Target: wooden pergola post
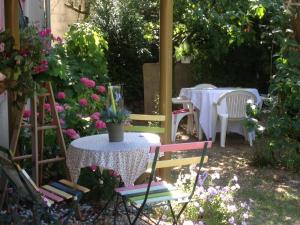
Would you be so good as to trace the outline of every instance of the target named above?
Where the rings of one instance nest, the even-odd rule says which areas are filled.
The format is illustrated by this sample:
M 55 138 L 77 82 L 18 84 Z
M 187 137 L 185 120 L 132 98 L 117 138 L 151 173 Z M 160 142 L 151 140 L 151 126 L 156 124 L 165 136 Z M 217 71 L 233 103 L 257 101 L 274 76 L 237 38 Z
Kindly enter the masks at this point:
M 4 4 L 5 8 L 5 25 L 6 29 L 10 31 L 15 40 L 15 48 L 18 49 L 20 48 L 20 38 L 19 19 L 19 4 L 18 0 L 5 0 Z
M 20 38 L 19 17 L 19 4 L 18 0 L 5 0 L 4 4 L 5 10 L 5 24 L 6 30 L 9 30 L 15 41 L 15 47 L 16 49 L 20 49 Z M 14 95 L 12 93 L 8 93 L 8 105 L 9 125 L 9 139 L 11 139 L 12 131 L 15 124 L 15 116 L 18 110 L 14 107 L 12 102 L 13 102 Z
M 173 0 L 161 0 L 160 3 L 160 53 L 159 57 L 160 65 L 160 113 L 166 116 L 166 120 L 164 125 L 165 129 L 165 132 L 163 136 L 163 143 L 165 144 L 171 142 L 171 125 L 172 105 L 171 101 L 172 95 L 172 69 L 173 65 L 172 60 L 172 49 L 173 49 L 172 45 L 173 23 Z
M 160 65 L 160 113 L 166 116 L 165 125 L 164 123 L 165 132 L 162 138 L 163 145 L 171 142 L 171 126 L 172 104 L 171 100 L 172 96 L 172 70 L 173 66 L 172 59 L 172 48 L 173 20 L 173 0 L 161 0 L 160 3 L 160 53 L 159 57 Z M 161 177 L 166 180 L 170 180 L 170 169 L 163 169 L 160 173 Z M 165 155 L 166 158 L 170 158 L 170 155 L 166 154 Z

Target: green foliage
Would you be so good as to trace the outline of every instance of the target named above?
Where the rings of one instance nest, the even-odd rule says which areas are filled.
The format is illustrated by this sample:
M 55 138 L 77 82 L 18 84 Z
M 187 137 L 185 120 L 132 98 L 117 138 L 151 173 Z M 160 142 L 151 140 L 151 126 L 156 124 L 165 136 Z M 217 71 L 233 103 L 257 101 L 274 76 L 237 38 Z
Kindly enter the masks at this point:
M 120 83 L 124 85 L 124 98 L 127 102 L 126 105 L 131 104 L 131 107 L 137 110 L 137 106 L 141 108 L 140 102 L 143 98 L 143 80 L 142 67 L 145 62 L 157 62 L 158 58 L 158 0 L 120 0 L 116 1 L 104 0 L 93 0 L 91 6 L 91 11 L 90 20 L 103 31 L 108 42 L 109 50 L 107 53 L 109 76 L 113 83 Z
M 107 69 L 106 52 L 108 47 L 106 41 L 102 35 L 101 30 L 95 26 L 89 23 L 76 23 L 71 26 L 69 31 L 65 34 L 65 43 L 66 51 L 68 58 L 69 73 L 72 74 L 72 78 L 77 78 L 83 76 L 87 76 L 98 81 L 103 81 L 103 77 L 106 77 L 107 73 Z

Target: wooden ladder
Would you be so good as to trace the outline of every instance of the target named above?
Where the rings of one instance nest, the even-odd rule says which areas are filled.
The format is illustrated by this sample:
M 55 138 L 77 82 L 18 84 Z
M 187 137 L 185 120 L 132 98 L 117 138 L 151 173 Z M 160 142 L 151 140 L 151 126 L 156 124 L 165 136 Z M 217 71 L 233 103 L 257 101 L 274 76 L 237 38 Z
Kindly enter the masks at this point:
M 12 135 L 10 146 L 11 151 L 15 161 L 18 161 L 31 158 L 33 167 L 32 172 L 32 177 L 37 186 L 42 186 L 42 174 L 43 176 L 42 166 L 46 164 L 58 162 L 63 162 L 65 168 L 66 178 L 70 181 L 70 174 L 68 169 L 66 165 L 66 148 L 62 130 L 56 106 L 55 100 L 51 83 L 47 81 L 43 86 L 48 92 L 41 94 L 35 94 L 30 100 L 31 109 L 31 113 L 30 124 L 24 122 L 24 118 L 23 116 L 25 108 L 23 104 L 20 111 L 17 116 L 13 130 Z M 57 143 L 59 146 L 60 152 L 56 157 L 48 159 L 44 159 L 43 155 L 44 151 L 44 131 L 48 129 L 56 129 Z M 32 142 L 32 153 L 25 155 L 17 155 L 17 148 L 21 129 L 28 126 L 31 130 L 32 136 L 31 138 Z M 45 120 L 45 109 L 44 105 L 46 101 L 49 102 L 51 111 L 50 113 L 52 118 L 52 124 L 44 124 Z M 1 208 L 5 199 L 4 191 L 0 200 L 0 208 Z M 2 190 L 6 190 L 8 182 L 4 181 L 2 185 Z
M 44 88 L 48 91 L 47 92 L 39 95 L 34 95 L 31 99 L 31 124 L 25 124 L 23 118 L 24 107 L 17 119 L 17 125 L 13 132 L 11 144 L 11 150 L 14 156 L 14 160 L 20 160 L 28 158 L 32 158 L 33 168 L 33 172 L 32 177 L 38 187 L 42 182 L 42 171 L 41 169 L 42 165 L 61 161 L 65 163 L 66 167 L 66 148 L 62 130 L 58 114 L 56 108 L 55 100 L 51 83 L 49 82 L 44 84 Z M 56 129 L 58 145 L 60 150 L 60 154 L 54 158 L 48 159 L 43 159 L 44 139 L 44 131 L 47 129 Z M 28 155 L 19 156 L 15 156 L 19 137 L 20 131 L 22 127 L 30 127 L 32 134 L 32 154 Z M 51 116 L 53 121 L 52 124 L 44 124 L 45 116 L 45 111 L 44 104 L 47 97 L 49 104 L 50 102 Z M 67 178 L 70 179 L 70 175 L 68 170 L 66 168 Z
M 291 6 L 300 6 L 300 0 L 288 0 L 286 3 L 286 8 L 289 8 Z

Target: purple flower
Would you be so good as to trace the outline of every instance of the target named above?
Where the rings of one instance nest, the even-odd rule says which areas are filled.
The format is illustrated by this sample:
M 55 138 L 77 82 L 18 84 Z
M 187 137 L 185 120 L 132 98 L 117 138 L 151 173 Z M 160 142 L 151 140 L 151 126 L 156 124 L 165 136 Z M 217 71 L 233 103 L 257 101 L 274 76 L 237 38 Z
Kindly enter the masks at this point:
M 209 194 L 213 196 L 216 195 L 217 195 L 218 192 L 217 191 L 214 187 L 209 187 L 207 191 L 208 191 Z
M 228 224 L 234 225 L 235 224 L 235 220 L 234 217 L 230 217 L 228 221 L 230 223 Z
M 199 187 L 203 186 L 203 185 L 205 181 L 208 176 L 208 174 L 209 173 L 205 172 L 199 176 L 198 182 L 198 186 L 201 186 Z
M 231 189 L 227 186 L 226 186 L 222 188 L 223 193 L 224 192 L 227 192 Z

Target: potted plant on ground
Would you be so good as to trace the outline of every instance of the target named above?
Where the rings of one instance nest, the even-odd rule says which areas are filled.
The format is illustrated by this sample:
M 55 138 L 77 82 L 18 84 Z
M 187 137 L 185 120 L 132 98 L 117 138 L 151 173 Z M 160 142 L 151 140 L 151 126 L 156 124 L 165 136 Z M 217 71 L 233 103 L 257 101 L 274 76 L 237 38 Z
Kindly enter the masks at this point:
M 126 110 L 123 106 L 123 100 L 122 95 L 121 86 L 111 86 L 109 83 L 107 94 L 107 102 L 106 109 L 102 114 L 102 119 L 106 122 L 106 126 L 108 131 L 109 139 L 110 142 L 118 142 L 123 141 L 124 137 L 124 123 L 129 117 L 130 112 Z

